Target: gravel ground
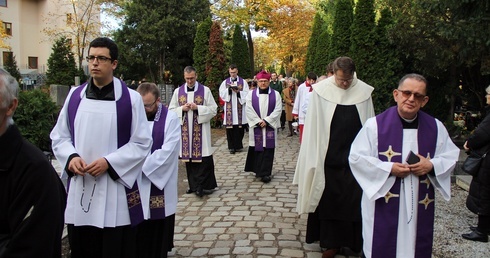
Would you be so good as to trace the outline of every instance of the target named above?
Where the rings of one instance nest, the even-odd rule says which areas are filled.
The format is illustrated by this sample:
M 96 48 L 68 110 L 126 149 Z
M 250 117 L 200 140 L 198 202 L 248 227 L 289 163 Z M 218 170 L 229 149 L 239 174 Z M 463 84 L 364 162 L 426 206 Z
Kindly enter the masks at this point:
M 453 183 L 450 202 L 446 202 L 440 194 L 436 194 L 436 205 L 434 233 L 433 256 L 437 258 L 462 257 L 481 258 L 490 257 L 490 243 L 484 243 L 466 240 L 461 237 L 461 234 L 470 232 L 469 225 L 477 225 L 477 216 L 469 211 L 466 207 L 465 203 L 468 193 Z

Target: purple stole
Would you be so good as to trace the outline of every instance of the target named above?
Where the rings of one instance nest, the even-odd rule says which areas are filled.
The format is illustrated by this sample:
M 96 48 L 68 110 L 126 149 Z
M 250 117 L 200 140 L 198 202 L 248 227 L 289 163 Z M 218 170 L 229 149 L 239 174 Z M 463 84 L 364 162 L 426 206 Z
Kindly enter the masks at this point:
M 257 125 L 254 129 L 255 151 L 260 152 L 264 150 L 263 143 L 263 139 L 262 128 Z M 266 128 L 266 148 L 275 148 L 275 129 L 266 124 L 265 130 Z M 254 89 L 252 93 L 252 106 L 257 115 L 261 118 L 260 106 L 259 99 L 257 92 L 258 89 Z M 269 91 L 268 98 L 269 98 L 267 116 L 271 114 L 275 107 L 276 103 L 276 99 L 275 90 L 271 90 L 269 87 Z
M 118 149 L 127 143 L 128 143 L 131 135 L 132 109 L 130 96 L 128 88 L 125 83 L 121 81 L 122 94 L 119 100 L 116 101 L 117 123 L 117 133 Z M 136 181 L 131 189 L 125 187 L 127 202 L 132 227 L 135 226 L 144 220 L 143 212 L 139 190 L 137 182 Z M 68 103 L 68 116 L 71 138 L 73 144 L 75 147 L 75 139 L 74 122 L 81 99 L 80 95 L 82 90 L 89 84 L 85 83 L 75 89 Z M 117 87 L 115 83 L 113 87 Z M 69 182 L 67 187 L 69 188 Z
M 193 112 L 193 122 L 192 143 L 190 143 L 189 130 L 189 124 L 188 117 L 186 112 L 183 113 L 183 123 L 181 128 L 182 132 L 181 151 L 181 160 L 185 162 L 202 162 L 202 124 L 198 124 L 198 110 L 191 110 L 187 112 L 192 112 Z M 198 84 L 194 92 L 194 100 L 193 102 L 197 105 L 203 105 L 204 101 L 204 85 Z M 184 104 L 188 103 L 187 98 L 186 85 L 184 84 L 179 87 L 178 98 L 179 106 L 186 105 Z M 189 151 L 189 146 L 192 146 L 190 153 Z
M 160 103 L 158 105 L 158 112 L 155 118 L 158 118 L 158 120 L 155 119 L 153 124 L 152 135 L 153 142 L 151 152 L 152 153 L 156 150 L 161 149 L 164 142 L 165 127 L 166 119 L 168 113 L 168 109 Z M 152 183 L 150 191 L 150 219 L 152 220 L 165 219 L 165 208 L 164 189 L 161 190 Z
M 380 257 L 385 258 L 396 257 L 397 233 L 398 228 L 399 206 L 399 197 L 401 186 L 401 178 L 397 177 L 395 183 L 385 197 L 375 201 L 375 213 L 373 234 L 372 257 L 376 258 Z M 417 233 L 415 251 L 415 258 L 430 258 L 432 253 L 434 210 L 434 188 L 426 175 L 419 177 L 418 207 L 417 222 Z M 378 145 L 379 159 L 383 161 L 402 162 L 403 157 L 400 155 L 391 155 L 395 152 L 402 153 L 403 127 L 398 114 L 396 105 L 376 117 L 378 129 Z M 424 156 L 434 157 L 437 138 L 437 126 L 434 118 L 419 110 L 418 115 L 419 122 L 418 129 L 418 153 Z
M 229 102 L 225 102 L 225 106 L 226 110 L 225 109 L 226 119 L 226 128 L 233 128 L 233 118 L 232 105 L 233 97 L 231 93 L 230 98 Z M 242 125 L 242 121 L 243 109 L 242 105 L 239 101 L 237 95 L 237 104 L 238 124 L 240 128 Z M 241 77 L 237 77 L 237 85 L 239 90 L 243 89 L 244 82 L 242 78 Z M 226 85 L 232 84 L 230 76 L 226 81 Z

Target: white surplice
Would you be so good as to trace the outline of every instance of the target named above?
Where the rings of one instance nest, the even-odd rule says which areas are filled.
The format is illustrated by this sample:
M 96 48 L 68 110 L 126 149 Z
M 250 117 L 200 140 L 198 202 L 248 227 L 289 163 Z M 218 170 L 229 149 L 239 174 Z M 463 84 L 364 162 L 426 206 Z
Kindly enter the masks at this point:
M 349 158 L 351 169 L 356 179 L 363 190 L 362 203 L 362 226 L 364 243 L 363 250 L 367 258 L 371 257 L 372 251 L 374 221 L 375 215 L 375 201 L 380 198 L 384 198 L 393 185 L 396 178 L 390 175 L 393 162 L 384 162 L 378 159 L 378 139 L 376 118 L 371 118 L 366 123 L 357 136 L 352 145 Z M 410 175 L 403 179 L 401 184 L 397 239 L 397 257 L 414 257 L 416 240 L 417 214 L 419 202 L 423 197 L 418 196 L 419 184 L 419 177 Z M 430 159 L 434 167 L 435 176 L 428 175 L 429 180 L 435 188 L 439 190 L 445 200 L 450 200 L 450 175 L 458 158 L 460 150 L 455 146 L 442 123 L 436 119 L 437 129 L 437 139 L 435 153 Z M 410 150 L 418 154 L 417 129 L 403 129 L 402 161 L 406 159 Z
M 305 121 L 307 107 L 311 93 L 309 90 L 310 88 L 306 86 L 306 81 L 298 86 L 293 107 L 292 114 L 298 116 L 298 124 L 304 125 Z
M 298 196 L 296 209 L 299 214 L 315 212 L 324 191 L 325 183 L 325 173 L 324 169 L 326 154 L 328 149 L 330 138 L 329 128 L 337 105 L 356 105 L 362 125 L 369 118 L 374 116 L 374 110 L 371 95 L 373 88 L 360 80 L 359 81 L 354 73 L 353 81 L 348 89 L 343 89 L 337 86 L 333 76 L 314 84 L 310 97 L 308 111 L 306 114 L 303 138 L 300 150 L 293 180 L 293 184 L 298 184 Z
M 229 95 L 229 89 L 227 86 L 227 80 L 224 80 L 221 84 L 219 90 L 219 95 L 221 99 L 225 102 L 223 109 L 224 113 L 223 125 L 227 125 L 226 107 L 226 102 L 232 101 L 232 125 L 239 125 L 238 118 L 238 112 L 237 103 L 239 102 L 242 106 L 242 125 L 247 124 L 245 103 L 246 105 L 246 98 L 249 92 L 249 88 L 247 82 L 241 78 L 244 84 L 242 85 L 243 87 L 241 91 L 239 91 L 241 97 L 238 97 L 238 94 L 233 91 Z
M 74 122 L 75 146 L 72 142 L 70 133 L 67 109 L 69 101 L 75 89 L 73 87 L 68 95 L 57 122 L 50 135 L 54 154 L 61 165 L 65 166 L 70 155 L 77 153 L 88 164 L 99 158 L 104 157 L 116 172 L 120 178 L 115 181 L 105 172 L 96 178 L 90 175 L 80 176 L 76 175 L 70 178 L 67 205 L 65 213 L 65 223 L 77 226 L 89 225 L 101 228 L 121 226 L 130 224 L 130 220 L 126 196 L 125 187 L 132 187 L 141 173 L 141 168 L 145 158 L 150 151 L 152 141 L 150 131 L 146 125 L 146 116 L 140 94 L 133 90 L 129 90 L 132 109 L 131 134 L 129 142 L 118 149 L 117 132 L 117 123 L 116 102 L 90 99 L 85 98 L 85 89 L 81 91 L 81 101 Z M 117 101 L 122 95 L 122 85 L 118 78 L 114 78 L 114 94 Z M 67 178 L 67 172 L 63 171 L 62 177 Z
M 253 107 L 252 102 L 252 96 L 254 93 L 254 91 L 250 92 L 247 97 L 246 112 L 247 117 L 250 129 L 249 136 L 249 146 L 255 146 L 254 129 L 258 123 L 264 120 L 274 129 L 275 133 L 275 141 L 277 144 L 277 130 L 280 126 L 280 118 L 282 110 L 282 100 L 280 94 L 276 91 L 269 87 L 269 92 L 274 91 L 276 102 L 273 111 L 267 116 L 269 104 L 269 94 L 259 94 L 259 88 L 255 92 L 256 96 L 259 98 L 260 116 L 256 113 Z M 263 147 L 266 147 L 266 127 L 262 127 L 263 141 Z
M 149 202 L 151 186 L 152 182 L 159 190 L 164 189 L 165 213 L 166 217 L 175 214 L 178 201 L 178 159 L 181 136 L 181 131 L 179 119 L 174 112 L 168 111 L 165 123 L 164 139 L 161 148 L 156 150 L 147 157 L 142 167 L 143 175 L 138 178 L 138 182 L 141 196 L 144 215 L 145 220 L 150 218 L 150 211 Z M 154 121 L 147 121 L 150 130 L 153 130 Z M 161 118 L 161 114 L 157 112 L 155 119 L 156 122 Z
M 212 118 L 216 116 L 217 112 L 217 105 L 215 101 L 209 88 L 200 84 L 196 82 L 194 90 L 195 91 L 187 92 L 187 83 L 184 85 L 187 96 L 187 103 L 191 103 L 194 102 L 194 94 L 198 89 L 200 87 L 204 87 L 204 101 L 203 105 L 198 105 L 198 115 L 197 119 L 199 124 L 202 124 L 202 157 L 207 157 L 212 155 L 213 151 L 211 139 L 211 129 L 210 122 Z M 176 113 L 180 120 L 180 125 L 182 125 L 184 121 L 183 118 L 184 112 L 183 112 L 178 100 L 179 96 L 179 88 L 175 89 L 171 100 L 168 108 Z M 193 121 L 194 112 L 190 110 L 184 114 L 187 114 L 189 129 L 189 143 L 192 143 Z M 192 144 L 189 144 L 189 153 L 191 153 Z M 182 153 L 181 147 L 179 147 L 179 154 L 181 157 Z

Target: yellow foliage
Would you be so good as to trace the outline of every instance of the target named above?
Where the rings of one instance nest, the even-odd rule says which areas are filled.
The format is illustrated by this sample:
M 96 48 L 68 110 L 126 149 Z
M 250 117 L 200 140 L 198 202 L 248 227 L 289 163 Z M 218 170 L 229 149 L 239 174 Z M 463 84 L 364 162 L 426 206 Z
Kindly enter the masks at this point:
M 6 39 L 10 38 L 9 34 L 8 36 L 3 25 L 3 21 L 1 19 L 0 21 L 0 48 L 7 49 L 10 51 L 11 47 L 5 42 L 5 38 Z

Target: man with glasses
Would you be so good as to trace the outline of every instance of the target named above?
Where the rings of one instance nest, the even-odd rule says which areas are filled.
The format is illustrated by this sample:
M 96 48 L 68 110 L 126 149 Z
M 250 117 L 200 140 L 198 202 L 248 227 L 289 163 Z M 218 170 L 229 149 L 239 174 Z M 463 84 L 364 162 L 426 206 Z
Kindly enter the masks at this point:
M 302 138 L 304 125 L 304 121 L 306 116 L 307 106 L 308 101 L 309 103 L 309 98 L 312 91 L 312 85 L 316 83 L 317 78 L 316 74 L 312 72 L 308 73 L 308 74 L 305 82 L 298 86 L 294 104 L 292 112 L 293 117 L 297 118 L 300 135 L 299 139 L 301 144 Z
M 309 212 L 307 224 L 306 243 L 320 241 L 320 247 L 324 250 L 323 257 L 333 257 L 342 250 L 350 250 L 358 254 L 362 247 L 360 202 L 362 191 L 352 174 L 348 162 L 348 155 L 352 142 L 366 120 L 374 115 L 374 110 L 371 95 L 373 88 L 356 77 L 354 61 L 348 57 L 338 57 L 333 64 L 334 75 L 314 85 L 310 98 L 304 126 L 304 136 L 299 155 L 293 182 L 298 184 L 298 195 L 297 210 L 300 214 Z
M 228 69 L 230 77 L 223 81 L 220 86 L 219 91 L 220 98 L 224 101 L 224 118 L 223 123 L 226 128 L 228 147 L 231 154 L 235 154 L 236 151 L 241 151 L 243 148 L 243 144 L 244 130 L 247 123 L 245 111 L 245 105 L 246 97 L 249 91 L 248 83 L 242 78 L 238 76 L 238 69 L 235 64 L 231 64 Z
M 167 108 L 160 102 L 160 93 L 156 84 L 145 82 L 138 86 L 137 91 L 141 94 L 145 108 L 148 126 L 152 132 L 153 142 L 150 155 L 146 159 L 142 168 L 142 176 L 138 178 L 145 220 L 137 227 L 138 257 L 167 257 L 167 252 L 171 251 L 173 247 L 173 242 L 175 219 L 175 215 L 178 199 L 178 158 L 180 143 L 180 122 L 175 112 L 169 112 Z
M 451 172 L 454 168 L 460 152 L 450 138 L 446 129 L 440 121 L 420 110 L 428 103 L 427 88 L 427 80 L 419 74 L 408 74 L 401 79 L 397 88 L 392 92 L 397 105 L 367 121 L 352 144 L 349 160 L 353 173 L 363 190 L 362 201 L 362 227 L 364 240 L 363 251 L 365 257 L 431 257 L 432 252 L 434 213 L 434 193 L 437 188 L 447 202 L 451 196 Z
M 137 180 L 141 173 L 142 165 L 151 147 L 152 140 L 140 94 L 128 88 L 122 81 L 112 75 L 118 64 L 118 47 L 110 38 L 96 38 L 89 45 L 87 60 L 89 64 L 89 71 L 91 76 L 87 82 L 71 90 L 61 111 L 57 122 L 51 133 L 53 151 L 58 161 L 64 166 L 63 177 L 68 179 L 68 198 L 64 221 L 68 224 L 68 234 L 72 257 L 136 257 L 136 235 L 133 226 L 144 220 Z
M 269 87 L 270 81 L 270 74 L 265 71 L 261 71 L 256 76 L 258 83 L 258 88 L 249 93 L 247 97 L 246 112 L 250 129 L 249 136 L 249 148 L 244 171 L 253 171 L 259 179 L 260 176 L 262 182 L 267 183 L 271 182 L 271 175 L 277 138 L 277 131 L 280 126 L 280 119 L 282 108 L 282 102 L 281 95 L 276 91 Z
M 197 74 L 195 68 L 191 66 L 184 67 L 184 78 L 186 82 L 174 91 L 172 98 L 169 105 L 169 110 L 173 110 L 180 119 L 181 131 L 180 159 L 186 164 L 186 169 L 189 186 L 187 193 L 195 193 L 199 198 L 206 194 L 210 194 L 217 186 L 213 157 L 213 150 L 211 139 L 211 131 L 210 120 L 217 115 L 217 105 L 209 88 L 197 82 Z

